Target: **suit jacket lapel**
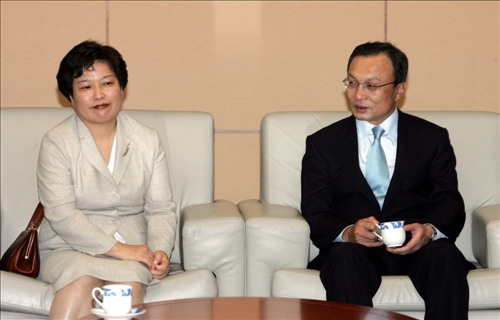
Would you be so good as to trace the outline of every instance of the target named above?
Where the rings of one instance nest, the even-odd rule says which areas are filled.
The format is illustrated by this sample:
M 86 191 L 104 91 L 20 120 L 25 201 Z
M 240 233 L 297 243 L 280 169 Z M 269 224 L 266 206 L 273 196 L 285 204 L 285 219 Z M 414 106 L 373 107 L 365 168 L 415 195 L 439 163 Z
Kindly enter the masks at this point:
M 77 126 L 80 138 L 80 141 L 83 155 L 96 169 L 108 179 L 114 183 L 114 180 L 107 166 L 93 137 L 91 132 L 79 118 L 80 117 L 76 116 L 77 122 Z
M 398 138 L 396 159 L 395 168 L 384 202 L 384 207 L 388 204 L 400 188 L 401 184 L 405 181 L 406 177 L 411 171 L 414 160 L 418 153 L 420 141 L 419 141 L 418 136 L 415 132 L 415 128 L 409 123 L 409 119 L 407 115 L 400 111 L 399 110 L 398 133 Z
M 378 202 L 360 169 L 359 165 L 358 144 L 357 132 L 355 118 L 351 116 L 339 133 L 339 140 L 335 147 L 335 152 L 338 156 L 340 164 L 349 177 L 352 182 L 360 191 L 364 195 L 373 202 L 378 205 Z
M 124 175 L 132 157 L 131 155 L 136 147 L 130 137 L 135 133 L 129 122 L 127 118 L 120 112 L 118 117 L 116 137 L 117 137 L 116 141 L 117 145 L 116 148 L 115 161 L 115 165 L 113 173 L 114 180 L 118 185 Z

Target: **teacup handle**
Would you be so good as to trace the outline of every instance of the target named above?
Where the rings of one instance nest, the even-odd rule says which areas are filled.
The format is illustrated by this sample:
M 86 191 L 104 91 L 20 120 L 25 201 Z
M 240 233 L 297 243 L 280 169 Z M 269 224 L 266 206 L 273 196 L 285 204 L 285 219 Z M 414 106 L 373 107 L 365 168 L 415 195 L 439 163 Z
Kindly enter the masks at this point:
M 383 239 L 381 235 L 374 231 L 373 232 L 377 237 L 379 241 L 382 241 Z M 379 229 L 380 231 L 381 229 L 380 225 L 376 224 L 375 224 Z
M 98 287 L 97 287 L 92 290 L 92 296 L 95 301 L 96 301 L 99 306 L 104 309 L 103 303 L 95 296 L 95 292 L 98 291 L 99 291 L 100 294 L 104 295 L 104 293 L 102 289 Z

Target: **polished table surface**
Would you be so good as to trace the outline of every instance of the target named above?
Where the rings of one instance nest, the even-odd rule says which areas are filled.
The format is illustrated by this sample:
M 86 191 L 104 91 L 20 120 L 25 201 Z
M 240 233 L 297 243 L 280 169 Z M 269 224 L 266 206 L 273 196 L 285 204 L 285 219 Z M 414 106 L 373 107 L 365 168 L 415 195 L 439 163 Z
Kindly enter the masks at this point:
M 162 301 L 137 305 L 137 307 L 146 309 L 146 313 L 135 318 L 143 320 L 152 319 L 265 319 L 312 319 L 372 320 L 383 319 L 408 320 L 413 318 L 389 311 L 349 304 L 312 300 L 284 298 L 234 297 L 206 298 Z M 99 319 L 97 316 L 91 315 L 81 319 L 91 320 Z

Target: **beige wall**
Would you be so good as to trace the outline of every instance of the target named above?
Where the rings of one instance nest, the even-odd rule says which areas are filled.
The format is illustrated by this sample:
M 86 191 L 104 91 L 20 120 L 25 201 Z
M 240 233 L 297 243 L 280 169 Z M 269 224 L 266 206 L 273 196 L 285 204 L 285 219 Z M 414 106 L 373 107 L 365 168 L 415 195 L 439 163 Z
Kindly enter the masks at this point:
M 40 106 L 69 106 L 57 92 L 55 77 L 60 59 L 76 44 L 89 38 L 115 46 L 123 55 L 129 66 L 129 86 L 126 91 L 125 109 L 189 110 L 204 111 L 214 114 L 216 127 L 215 162 L 215 196 L 233 201 L 259 197 L 259 128 L 261 117 L 270 112 L 296 110 L 347 110 L 341 81 L 345 76 L 346 61 L 354 46 L 367 41 L 386 40 L 393 42 L 408 54 L 410 60 L 409 87 L 402 106 L 404 110 L 479 110 L 500 112 L 499 53 L 499 21 L 500 7 L 498 1 L 281 1 L 213 2 L 208 1 L 1 1 L 1 107 Z

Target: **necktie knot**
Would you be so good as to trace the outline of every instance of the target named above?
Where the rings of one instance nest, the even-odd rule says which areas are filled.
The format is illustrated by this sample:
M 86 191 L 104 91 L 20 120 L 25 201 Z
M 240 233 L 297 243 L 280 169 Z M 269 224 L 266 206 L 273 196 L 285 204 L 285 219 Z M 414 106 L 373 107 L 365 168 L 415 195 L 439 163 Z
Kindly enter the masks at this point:
M 378 126 L 376 126 L 372 128 L 372 131 L 374 135 L 374 139 L 376 140 L 380 140 L 381 137 L 385 131 L 382 127 Z

